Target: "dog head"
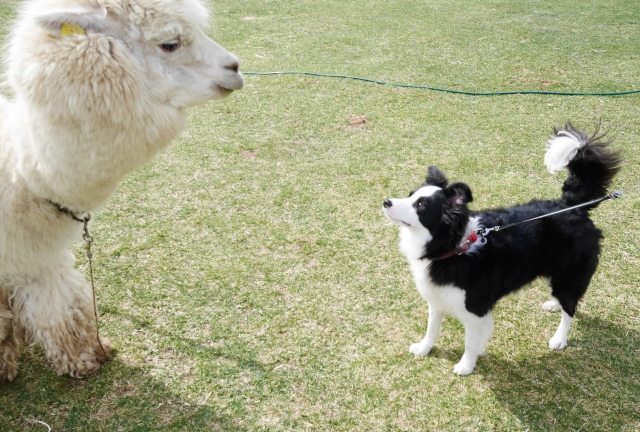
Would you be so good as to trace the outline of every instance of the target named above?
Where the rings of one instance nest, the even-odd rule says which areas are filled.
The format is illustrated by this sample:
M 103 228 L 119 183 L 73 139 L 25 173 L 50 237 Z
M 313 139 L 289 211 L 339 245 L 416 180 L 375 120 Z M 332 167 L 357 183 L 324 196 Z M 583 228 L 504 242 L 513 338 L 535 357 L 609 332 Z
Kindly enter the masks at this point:
M 417 242 L 422 248 L 422 258 L 432 259 L 456 248 L 465 234 L 470 214 L 466 204 L 473 200 L 469 186 L 460 182 L 449 183 L 444 173 L 438 168 L 430 165 L 425 183 L 410 194 L 408 198 L 393 198 L 384 200 L 383 210 L 386 216 L 401 227 L 401 236 L 410 236 L 412 243 Z

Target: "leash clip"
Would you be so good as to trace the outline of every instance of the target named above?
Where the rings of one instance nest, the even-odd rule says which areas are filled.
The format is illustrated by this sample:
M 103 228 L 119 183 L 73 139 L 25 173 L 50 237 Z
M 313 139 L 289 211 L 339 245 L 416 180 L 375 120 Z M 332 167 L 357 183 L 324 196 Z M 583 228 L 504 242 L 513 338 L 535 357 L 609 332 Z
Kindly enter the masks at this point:
M 480 244 L 486 244 L 487 242 L 486 236 L 491 232 L 495 231 L 495 232 L 499 231 L 501 227 L 499 226 L 493 226 L 495 227 L 488 228 L 484 228 L 477 230 L 476 231 L 477 236 L 478 234 Z
M 623 192 L 622 190 L 618 190 L 609 194 L 609 197 L 615 199 L 620 198 L 623 196 Z
M 91 219 L 91 215 L 87 213 L 87 216 L 82 220 L 84 227 L 84 232 L 82 236 L 84 241 L 86 242 L 86 254 L 88 259 L 91 260 L 93 254 L 91 250 L 91 244 L 93 240 L 93 239 L 89 232 L 88 227 L 88 223 Z

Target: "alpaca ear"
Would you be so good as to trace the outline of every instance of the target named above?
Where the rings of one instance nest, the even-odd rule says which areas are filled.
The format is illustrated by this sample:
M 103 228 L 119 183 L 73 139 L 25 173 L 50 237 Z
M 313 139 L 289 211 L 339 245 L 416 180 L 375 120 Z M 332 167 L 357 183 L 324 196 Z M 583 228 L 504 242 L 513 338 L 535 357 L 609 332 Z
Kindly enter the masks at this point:
M 437 186 L 441 188 L 446 188 L 448 181 L 445 175 L 438 167 L 434 166 L 428 166 L 428 172 L 426 180 L 426 184 L 431 185 Z
M 48 31 L 55 36 L 67 36 L 71 34 L 83 34 L 86 32 L 100 32 L 105 28 L 106 24 L 105 19 L 107 15 L 107 9 L 86 7 L 84 8 L 64 9 L 40 15 L 36 17 L 36 22 Z
M 468 185 L 464 183 L 460 182 L 454 182 L 447 186 L 444 190 L 445 195 L 449 201 L 452 206 L 461 204 L 465 204 L 473 201 L 472 193 Z

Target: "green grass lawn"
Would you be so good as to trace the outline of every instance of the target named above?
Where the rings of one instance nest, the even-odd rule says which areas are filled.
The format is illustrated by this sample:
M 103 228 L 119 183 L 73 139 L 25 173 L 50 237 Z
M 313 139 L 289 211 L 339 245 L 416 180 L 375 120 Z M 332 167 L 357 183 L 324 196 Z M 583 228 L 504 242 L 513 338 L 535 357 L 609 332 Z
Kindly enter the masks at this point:
M 112 200 L 93 218 L 94 262 L 102 333 L 118 348 L 98 376 L 80 380 L 57 376 L 39 349 L 25 350 L 18 379 L 0 389 L 0 430 L 47 430 L 37 419 L 55 430 L 396 431 L 636 431 L 640 429 L 640 258 L 640 188 L 640 95 L 619 97 L 510 96 L 474 97 L 307 76 L 247 76 L 246 88 L 226 100 L 191 110 L 190 129 L 154 162 L 127 177 Z M 304 71 L 354 75 L 396 82 L 477 91 L 541 90 L 562 91 L 622 91 L 640 88 L 640 3 L 635 0 L 521 0 L 382 1 L 216 0 L 211 36 L 240 57 L 243 71 Z M 460 378 L 451 372 L 463 351 L 463 328 L 455 319 L 446 318 L 440 340 L 428 358 L 415 358 L 407 348 L 425 335 L 428 305 L 418 296 L 405 261 L 397 249 L 397 228 L 385 219 L 380 208 L 385 197 L 405 195 L 424 180 L 427 164 L 439 165 L 452 179 L 468 182 L 474 194 L 473 209 L 514 204 L 534 198 L 558 197 L 565 174 L 548 175 L 541 160 L 551 128 L 568 120 L 591 130 L 600 118 L 627 160 L 613 187 L 629 191 L 623 199 L 603 203 L 592 215 L 606 236 L 601 263 L 576 316 L 565 352 L 551 352 L 547 345 L 561 317 L 540 310 L 547 293 L 541 281 L 495 307 L 495 332 L 473 375 Z M 18 0 L 1 0 L 0 31 L 7 34 Z M 88 267 L 78 238 L 78 265 L 85 273 Z

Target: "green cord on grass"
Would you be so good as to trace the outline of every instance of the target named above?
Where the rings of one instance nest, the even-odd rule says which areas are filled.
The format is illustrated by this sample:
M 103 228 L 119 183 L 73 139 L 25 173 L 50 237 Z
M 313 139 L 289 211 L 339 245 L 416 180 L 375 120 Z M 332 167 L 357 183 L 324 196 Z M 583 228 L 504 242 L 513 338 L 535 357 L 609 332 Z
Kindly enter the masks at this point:
M 519 90 L 513 91 L 479 92 L 448 89 L 428 86 L 393 83 L 366 78 L 355 76 L 294 71 L 279 71 L 275 72 L 243 72 L 244 75 L 304 75 L 322 77 L 350 79 L 397 87 L 421 89 L 450 93 L 474 96 L 514 95 L 519 94 L 549 95 L 560 96 L 601 96 L 605 97 L 626 95 L 640 93 L 640 90 L 633 90 L 617 92 L 582 92 L 560 91 Z

